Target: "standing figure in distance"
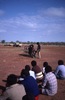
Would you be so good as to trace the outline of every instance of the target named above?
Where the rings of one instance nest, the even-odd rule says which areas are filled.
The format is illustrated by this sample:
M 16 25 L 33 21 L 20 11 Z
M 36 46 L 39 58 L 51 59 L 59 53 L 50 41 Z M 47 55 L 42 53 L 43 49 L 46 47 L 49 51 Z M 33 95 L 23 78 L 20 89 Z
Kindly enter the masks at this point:
M 37 42 L 37 52 L 38 58 L 41 58 L 41 52 L 40 54 L 41 47 L 39 42 Z

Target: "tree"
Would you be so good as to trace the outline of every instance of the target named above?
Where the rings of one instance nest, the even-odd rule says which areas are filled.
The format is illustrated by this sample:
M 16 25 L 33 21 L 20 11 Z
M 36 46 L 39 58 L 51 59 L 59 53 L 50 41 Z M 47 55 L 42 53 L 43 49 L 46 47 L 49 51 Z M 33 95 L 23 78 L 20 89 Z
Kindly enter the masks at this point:
M 1 43 L 5 43 L 5 40 L 2 40 Z

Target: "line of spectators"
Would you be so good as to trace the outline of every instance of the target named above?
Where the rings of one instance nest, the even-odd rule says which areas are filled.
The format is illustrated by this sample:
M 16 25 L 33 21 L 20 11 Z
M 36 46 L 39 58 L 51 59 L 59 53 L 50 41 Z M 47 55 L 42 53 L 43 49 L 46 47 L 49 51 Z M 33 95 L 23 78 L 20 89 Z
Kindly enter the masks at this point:
M 43 94 L 47 95 L 52 96 L 56 94 L 58 89 L 57 78 L 60 79 L 65 79 L 65 66 L 63 60 L 58 60 L 58 65 L 55 71 L 52 71 L 52 67 L 47 63 L 49 62 L 44 62 L 43 65 L 43 69 L 41 70 L 42 69 L 38 66 L 36 61 L 34 60 L 32 60 L 31 63 L 31 68 L 30 65 L 25 65 L 24 69 L 22 69 L 20 75 L 18 76 L 14 74 L 12 74 L 8 75 L 6 80 L 2 80 L 5 82 L 6 82 L 6 83 L 5 87 L 1 86 L 0 85 L 0 89 L 2 89 L 2 95 L 0 95 L 0 100 L 39 100 L 39 94 Z

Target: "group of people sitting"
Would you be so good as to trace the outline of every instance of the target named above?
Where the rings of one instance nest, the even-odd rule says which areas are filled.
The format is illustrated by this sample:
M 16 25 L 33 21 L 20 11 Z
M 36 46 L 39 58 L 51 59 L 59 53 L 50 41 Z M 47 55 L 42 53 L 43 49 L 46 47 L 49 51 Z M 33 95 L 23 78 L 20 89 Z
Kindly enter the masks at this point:
M 43 65 L 43 69 L 42 69 L 38 66 L 36 61 L 34 60 L 32 60 L 31 63 L 32 68 L 31 69 L 30 65 L 26 65 L 24 68 L 23 70 L 22 68 L 20 75 L 18 76 L 14 74 L 12 74 L 8 75 L 7 80 L 2 80 L 6 82 L 6 86 L 4 87 L 0 86 L 0 89 L 2 89 L 2 95 L 0 96 L 0 100 L 39 100 L 39 94 L 43 94 L 47 95 L 52 96 L 56 94 L 58 89 L 57 78 L 60 79 L 65 79 L 65 68 L 63 60 L 59 60 L 58 62 L 58 66 L 55 71 L 52 71 L 52 67 L 47 63 L 49 62 L 44 62 Z

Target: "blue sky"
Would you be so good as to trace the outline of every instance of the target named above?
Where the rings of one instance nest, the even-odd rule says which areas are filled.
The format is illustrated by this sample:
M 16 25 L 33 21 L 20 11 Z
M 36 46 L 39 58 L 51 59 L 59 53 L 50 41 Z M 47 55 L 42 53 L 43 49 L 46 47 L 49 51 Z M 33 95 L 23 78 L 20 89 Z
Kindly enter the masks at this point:
M 28 42 L 26 41 L 35 42 L 65 42 L 65 0 L 0 0 L 0 41 L 3 40 L 8 41 L 6 42 L 14 41 L 18 41 L 16 40 L 23 42 Z

